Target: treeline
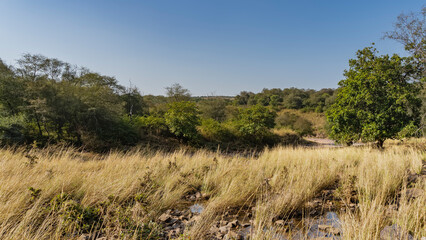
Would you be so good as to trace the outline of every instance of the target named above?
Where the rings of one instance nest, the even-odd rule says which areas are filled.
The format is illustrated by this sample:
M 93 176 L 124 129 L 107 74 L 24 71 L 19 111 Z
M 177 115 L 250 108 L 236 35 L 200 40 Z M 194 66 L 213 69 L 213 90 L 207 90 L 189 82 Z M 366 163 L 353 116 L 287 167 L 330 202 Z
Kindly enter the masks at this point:
M 60 143 L 84 147 L 95 150 L 105 150 L 117 147 L 134 145 L 140 143 L 155 142 L 162 145 L 166 139 L 181 143 L 190 144 L 200 147 L 221 145 L 228 147 L 253 147 L 276 144 L 284 141 L 282 136 L 275 134 L 270 131 L 276 124 L 277 111 L 282 108 L 307 109 L 321 111 L 326 107 L 333 94 L 333 90 L 325 89 L 320 91 L 293 89 L 265 89 L 259 94 L 243 92 L 236 97 L 192 97 L 189 91 L 178 84 L 166 88 L 166 96 L 141 95 L 137 87 L 125 87 L 120 85 L 115 78 L 103 75 L 59 60 L 38 55 L 24 54 L 15 66 L 9 66 L 0 61 L 0 139 L 2 144 L 31 144 L 38 146 Z M 297 136 L 286 134 L 286 138 L 293 142 L 301 140 Z M 278 126 L 289 125 L 280 118 Z
M 259 93 L 248 92 L 244 91 L 235 97 L 234 103 L 237 105 L 255 105 L 259 104 L 263 106 L 270 106 L 276 109 L 301 109 L 307 111 L 324 112 L 327 107 L 331 105 L 335 97 L 334 98 L 335 89 L 324 88 L 318 91 L 310 89 L 287 88 L 283 89 L 276 88 L 272 89 L 264 89 Z

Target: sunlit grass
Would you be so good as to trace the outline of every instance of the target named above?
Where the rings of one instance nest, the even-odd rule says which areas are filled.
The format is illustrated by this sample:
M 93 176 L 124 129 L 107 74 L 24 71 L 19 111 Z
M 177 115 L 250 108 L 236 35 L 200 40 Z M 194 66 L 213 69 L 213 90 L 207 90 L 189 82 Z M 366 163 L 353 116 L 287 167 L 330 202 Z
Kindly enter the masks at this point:
M 343 223 L 344 239 L 377 239 L 383 226 L 395 223 L 418 238 L 425 235 L 426 195 L 411 201 L 401 195 L 398 209 L 388 215 L 388 206 L 396 200 L 401 189 L 406 186 L 407 173 L 419 173 L 426 158 L 425 153 L 409 146 L 395 144 L 382 151 L 368 147 L 354 148 L 279 148 L 266 150 L 257 157 L 233 156 L 201 151 L 191 154 L 180 151 L 173 153 L 149 153 L 137 150 L 127 153 L 113 152 L 104 156 L 78 152 L 72 149 L 52 147 L 44 150 L 18 150 L 0 149 L 0 239 L 38 239 L 77 238 L 79 233 L 77 229 L 65 231 L 63 216 L 46 210 L 46 206 L 57 196 L 64 193 L 83 206 L 96 206 L 109 201 L 115 204 L 106 205 L 102 221 L 107 236 L 121 235 L 128 239 L 136 239 L 137 235 L 126 232 L 124 224 L 112 223 L 115 216 L 106 214 L 118 206 L 131 213 L 130 218 L 139 226 L 157 219 L 166 209 L 183 207 L 186 203 L 184 197 L 189 193 L 199 191 L 210 197 L 205 203 L 207 207 L 196 224 L 184 234 L 195 239 L 203 238 L 214 221 L 229 208 L 245 210 L 254 208 L 254 213 L 255 239 L 267 238 L 264 228 L 272 225 L 275 218 L 289 219 L 320 191 L 338 182 L 341 188 L 347 187 L 344 182 L 353 181 L 359 203 L 356 210 L 338 212 Z M 426 190 L 425 178 L 414 187 Z M 29 187 L 42 190 L 37 196 L 32 196 Z M 143 203 L 133 200 L 142 195 Z

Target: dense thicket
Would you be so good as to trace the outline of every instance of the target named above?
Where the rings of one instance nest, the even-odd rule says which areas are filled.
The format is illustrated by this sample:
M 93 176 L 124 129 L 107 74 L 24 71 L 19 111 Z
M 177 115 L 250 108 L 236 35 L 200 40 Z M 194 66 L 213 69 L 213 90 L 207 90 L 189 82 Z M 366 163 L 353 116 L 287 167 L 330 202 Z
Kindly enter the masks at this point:
M 38 55 L 25 54 L 17 62 L 16 66 L 9 66 L 0 61 L 0 139 L 2 144 L 30 144 L 41 146 L 51 143 L 62 143 L 102 150 L 148 141 L 154 137 L 160 142 L 169 138 L 198 145 L 235 144 L 254 146 L 268 144 L 274 144 L 280 141 L 278 137 L 273 135 L 269 130 L 274 127 L 276 112 L 282 108 L 301 108 L 322 111 L 334 91 L 325 89 L 320 91 L 292 89 L 265 89 L 260 93 L 243 100 L 244 92 L 236 97 L 192 97 L 189 91 L 178 84 L 166 88 L 166 96 L 141 95 L 137 88 L 120 86 L 114 77 L 105 76 L 91 71 L 56 59 Z
M 25 54 L 18 62 L 16 69 L 1 63 L 0 87 L 1 119 L 0 127 L 2 142 L 11 143 L 28 143 L 32 142 L 38 144 L 65 142 L 79 145 L 84 144 L 92 146 L 111 146 L 117 144 L 127 144 L 136 141 L 136 134 L 129 125 L 125 115 L 134 113 L 141 112 L 142 98 L 134 91 L 130 91 L 119 85 L 114 78 L 91 72 L 83 68 L 78 68 L 62 61 L 38 55 Z
M 335 89 L 322 89 L 318 91 L 310 89 L 284 88 L 286 89 L 273 88 L 275 89 L 263 89 L 262 92 L 255 94 L 255 93 L 243 91 L 235 97 L 234 104 L 239 105 L 255 105 L 270 106 L 277 109 L 302 109 L 309 111 L 323 112 L 330 104 L 334 98 Z

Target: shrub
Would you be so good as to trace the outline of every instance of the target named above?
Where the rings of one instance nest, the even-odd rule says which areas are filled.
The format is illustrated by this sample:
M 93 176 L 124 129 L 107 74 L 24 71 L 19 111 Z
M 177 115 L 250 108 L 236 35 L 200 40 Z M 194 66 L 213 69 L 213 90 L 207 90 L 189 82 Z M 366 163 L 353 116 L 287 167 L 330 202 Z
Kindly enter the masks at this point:
M 156 135 L 167 135 L 169 132 L 164 118 L 150 115 L 151 116 L 147 116 L 141 117 L 136 118 L 135 124 L 139 131 L 141 135 L 147 135 L 145 134 Z
M 229 129 L 225 126 L 219 122 L 213 119 L 203 119 L 202 122 L 201 126 L 199 128 L 202 136 L 208 140 L 210 141 L 221 142 L 228 142 L 232 140 L 233 139 L 233 135 Z
M 277 117 L 275 121 L 278 127 L 284 128 L 288 128 L 293 130 L 297 133 L 302 136 L 306 135 L 310 135 L 313 134 L 313 130 L 312 123 L 306 119 L 296 114 L 287 112 L 281 114 Z
M 275 112 L 271 112 L 268 108 L 260 105 L 257 105 L 246 108 L 240 108 L 237 117 L 234 121 L 234 126 L 238 132 L 240 136 L 247 140 L 262 141 L 263 138 L 270 133 L 269 129 L 273 128 L 275 124 L 274 120 L 276 115 Z
M 165 122 L 169 129 L 173 134 L 179 138 L 187 139 L 191 140 L 196 138 L 198 134 L 196 127 L 201 124 L 199 116 L 198 117 L 199 112 L 194 102 L 184 101 L 179 102 L 173 102 L 168 105 L 168 110 L 165 114 Z

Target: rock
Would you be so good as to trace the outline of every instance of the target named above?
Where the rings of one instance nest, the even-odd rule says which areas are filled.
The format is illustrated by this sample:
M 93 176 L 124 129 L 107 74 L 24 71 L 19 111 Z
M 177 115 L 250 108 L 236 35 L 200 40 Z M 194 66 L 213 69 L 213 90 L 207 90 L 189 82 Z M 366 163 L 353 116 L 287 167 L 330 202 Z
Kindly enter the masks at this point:
M 409 188 L 402 191 L 401 190 L 401 195 L 405 195 L 409 200 L 423 196 L 425 194 L 424 191 L 424 190 L 416 188 Z
M 173 210 L 175 211 L 172 211 L 171 215 L 175 216 L 179 216 L 182 215 L 182 212 L 178 210 Z
M 242 226 L 242 228 L 246 228 L 251 226 L 251 224 L 249 223 L 244 223 L 240 226 Z
M 232 231 L 229 231 L 228 234 L 225 235 L 224 239 L 235 240 L 242 240 L 243 238 L 242 236 Z
M 228 221 L 223 220 L 222 219 L 219 223 L 220 226 L 224 226 L 228 224 Z
M 159 221 L 164 222 L 168 222 L 171 218 L 172 217 L 169 213 L 165 212 L 167 213 L 163 213 L 159 218 L 158 217 Z
M 229 227 L 227 226 L 223 226 L 219 228 L 219 232 L 223 234 L 225 234 L 229 231 Z
M 202 194 L 199 192 L 198 191 L 195 195 L 196 199 L 201 199 L 202 198 Z
M 90 235 L 88 234 L 83 234 L 77 239 L 80 240 L 89 240 L 90 239 Z
M 386 226 L 380 233 L 380 240 L 414 240 L 413 236 L 406 232 L 396 224 L 394 224 L 390 226 Z
M 231 228 L 235 228 L 235 227 L 239 226 L 239 221 L 238 220 L 234 220 L 234 221 L 228 223 L 227 226 Z
M 211 225 L 210 232 L 210 233 L 215 234 L 219 232 L 219 228 L 215 225 L 213 225 L 212 227 Z
M 318 225 L 318 229 L 332 234 L 333 235 L 338 235 L 340 234 L 340 230 L 339 229 L 334 227 L 330 225 L 320 225 L 322 224 Z

